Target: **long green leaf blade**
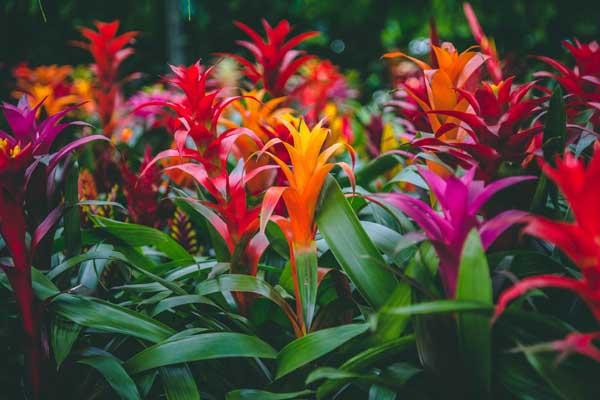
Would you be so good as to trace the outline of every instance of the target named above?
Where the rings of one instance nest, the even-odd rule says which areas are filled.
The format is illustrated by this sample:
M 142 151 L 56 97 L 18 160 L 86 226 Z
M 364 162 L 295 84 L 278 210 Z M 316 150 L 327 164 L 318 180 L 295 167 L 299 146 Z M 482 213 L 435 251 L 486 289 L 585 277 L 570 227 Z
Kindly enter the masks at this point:
M 487 315 L 468 313 L 458 314 L 458 333 L 461 351 L 465 366 L 472 375 L 473 388 L 477 397 L 482 399 L 491 397 L 491 338 L 490 319 Z M 479 302 L 486 305 L 493 306 L 493 299 L 492 284 L 486 256 L 477 231 L 473 229 L 469 234 L 463 249 L 460 263 L 456 294 L 456 300 Z
M 327 354 L 353 338 L 365 332 L 368 328 L 368 324 L 350 324 L 322 330 L 307 335 L 299 338 L 286 345 L 280 352 L 277 357 L 277 369 L 276 380 L 315 360 Z
M 222 358 L 239 357 L 276 358 L 276 352 L 272 347 L 257 337 L 233 332 L 221 332 L 196 335 L 176 340 L 171 340 L 149 347 L 130 358 L 126 363 L 126 369 L 132 373 L 137 373 L 163 366 L 188 362 Z

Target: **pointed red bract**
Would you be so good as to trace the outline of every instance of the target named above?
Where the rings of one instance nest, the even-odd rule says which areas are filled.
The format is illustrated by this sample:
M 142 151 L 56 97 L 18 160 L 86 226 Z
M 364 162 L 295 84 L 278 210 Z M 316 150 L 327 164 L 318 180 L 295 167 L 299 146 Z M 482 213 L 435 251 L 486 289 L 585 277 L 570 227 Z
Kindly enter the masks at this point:
M 236 21 L 235 25 L 247 35 L 251 41 L 236 41 L 239 45 L 249 50 L 254 59 L 254 63 L 245 58 L 235 54 L 225 53 L 220 54 L 234 59 L 244 67 L 243 71 L 247 78 L 254 83 L 261 82 L 263 86 L 272 96 L 277 97 L 284 95 L 286 83 L 306 61 L 310 60 L 312 56 L 300 51 L 293 49 L 304 41 L 318 35 L 318 32 L 305 32 L 292 37 L 288 41 L 286 39 L 293 29 L 287 20 L 282 20 L 273 28 L 264 18 L 262 22 L 266 35 L 266 41 L 255 31 L 242 22 Z
M 96 78 L 93 92 L 94 100 L 97 104 L 100 121 L 105 134 L 111 137 L 115 124 L 115 113 L 118 109 L 122 97 L 118 73 L 122 62 L 134 52 L 133 48 L 129 47 L 138 33 L 133 31 L 126 32 L 120 35 L 117 34 L 120 22 L 116 20 L 108 23 L 95 21 L 96 30 L 85 28 L 80 29 L 82 35 L 88 42 L 76 42 L 76 44 L 89 51 L 93 58 L 92 70 Z

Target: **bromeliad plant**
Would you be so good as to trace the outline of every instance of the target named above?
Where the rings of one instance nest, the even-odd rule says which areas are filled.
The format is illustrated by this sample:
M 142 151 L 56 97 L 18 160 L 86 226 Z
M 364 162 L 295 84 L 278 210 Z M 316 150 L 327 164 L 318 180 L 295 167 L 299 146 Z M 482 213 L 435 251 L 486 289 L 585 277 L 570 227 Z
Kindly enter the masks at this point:
M 262 22 L 266 35 L 265 41 L 258 33 L 242 22 L 236 21 L 235 25 L 247 35 L 252 41 L 240 40 L 236 43 L 249 50 L 255 60 L 254 64 L 244 57 L 229 53 L 218 53 L 220 55 L 232 58 L 238 62 L 244 67 L 243 71 L 246 77 L 254 84 L 261 83 L 263 88 L 273 97 L 279 97 L 286 94 L 286 85 L 288 81 L 298 70 L 301 66 L 314 57 L 294 48 L 303 42 L 320 34 L 314 31 L 301 33 L 287 40 L 286 39 L 293 29 L 287 20 L 282 20 L 273 28 L 264 18 Z
M 441 40 L 432 20 L 428 63 L 396 51 L 386 57 L 403 60 L 392 66 L 400 96 L 374 96 L 373 104 L 361 107 L 350 80 L 335 64 L 296 49 L 317 34 L 311 31 L 290 37 L 291 25 L 285 20 L 273 26 L 264 21 L 265 39 L 243 23 L 235 23 L 251 40 L 238 42 L 252 57 L 227 54 L 213 66 L 199 64 L 172 66 L 170 74 L 125 100 L 119 70 L 131 53 L 135 31 L 118 35 L 119 22 L 97 23 L 95 29 L 82 29 L 93 66 L 18 68 L 17 88 L 39 98 L 2 106 L 10 129 L 0 132 L 0 298 L 16 298 L 0 305 L 0 367 L 8 398 L 19 398 L 20 385 L 14 377 L 23 357 L 11 339 L 23 337 L 28 389 L 36 399 L 45 395 L 44 379 L 53 381 L 57 397 L 145 399 L 171 398 L 284 399 L 328 399 L 333 398 L 596 399 L 600 363 L 600 278 L 597 211 L 600 150 L 591 155 L 598 104 L 597 44 L 576 42 L 568 47 L 576 59 L 575 69 L 544 59 L 559 72 L 550 74 L 569 94 L 544 87 L 548 80 L 531 81 L 509 69 L 480 25 L 470 5 L 463 8 L 478 47 L 461 52 Z M 82 137 L 72 141 L 61 132 L 84 124 L 61 121 L 71 114 L 99 124 L 105 135 L 88 135 L 92 128 L 84 125 Z M 110 138 L 119 147 L 81 153 L 73 164 L 65 157 L 85 142 Z M 543 287 L 568 289 L 584 301 L 576 303 L 572 293 L 538 295 Z M 89 97 L 95 107 L 63 107 Z M 558 222 L 548 218 L 572 214 L 575 222 Z M 559 364 L 540 352 L 560 351 Z M 25 335 L 12 327 L 20 314 Z M 50 380 L 41 366 L 53 360 Z M 584 134 L 567 136 L 577 123 Z M 507 279 L 517 283 L 503 291 Z M 545 160 L 538 169 L 532 159 Z
M 353 149 L 341 143 L 336 143 L 330 146 L 324 146 L 330 131 L 318 124 L 310 130 L 305 121 L 300 119 L 297 126 L 282 119 L 293 139 L 293 144 L 283 142 L 279 139 L 273 139 L 266 144 L 261 151 L 273 159 L 282 171 L 287 181 L 287 185 L 270 187 L 266 192 L 263 200 L 260 219 L 261 232 L 265 231 L 268 221 L 272 219 L 284 233 L 289 245 L 291 273 L 294 284 L 296 303 L 296 313 L 301 322 L 301 331 L 303 335 L 309 332 L 316 312 L 318 281 L 317 249 L 315 238 L 316 231 L 315 216 L 319 195 L 329 173 L 336 165 L 328 160 L 345 146 L 354 159 Z M 291 160 L 291 166 L 269 151 L 272 147 L 280 144 L 284 146 Z M 281 197 L 285 205 L 287 216 L 272 215 Z M 336 163 L 353 179 L 352 167 L 344 162 Z
M 429 150 L 442 152 L 448 148 L 456 149 L 456 154 L 465 153 L 469 162 L 478 167 L 478 176 L 489 182 L 496 178 L 502 165 L 508 166 L 515 165 L 512 169 L 524 169 L 534 157 L 540 155 L 542 140 L 542 125 L 535 121 L 541 111 L 539 106 L 548 100 L 548 96 L 529 99 L 525 97 L 534 87 L 537 82 L 532 82 L 516 87 L 512 84 L 515 77 L 511 77 L 494 85 L 483 81 L 481 87 L 472 92 L 460 89 L 456 89 L 469 104 L 471 111 L 441 110 L 430 111 L 436 114 L 456 118 L 457 123 L 448 123 L 448 127 L 462 128 L 469 136 L 462 141 L 451 143 L 435 138 L 416 139 L 414 145 Z M 527 125 L 533 122 L 533 126 Z
M 36 114 L 42 103 L 31 108 L 26 97 L 22 97 L 17 106 L 5 103 L 1 106 L 10 129 L 9 133 L 0 130 L 0 233 L 12 258 L 10 264 L 2 263 L 1 268 L 7 276 L 16 298 L 22 322 L 29 383 L 32 394 L 36 399 L 40 397 L 42 380 L 41 369 L 45 357 L 40 335 L 42 310 L 35 298 L 32 287 L 32 262 L 38 254 L 40 242 L 49 232 L 53 232 L 53 227 L 61 215 L 62 207 L 60 206 L 42 215 L 46 208 L 46 200 L 51 201 L 55 185 L 55 169 L 64 158 L 75 149 L 91 141 L 105 138 L 100 135 L 93 135 L 80 138 L 71 142 L 55 152 L 51 152 L 53 144 L 59 135 L 69 126 L 82 126 L 81 122 L 61 123 L 62 118 L 76 107 L 67 108 L 43 120 L 38 120 Z
M 475 180 L 475 168 L 469 169 L 463 177 L 450 176 L 443 178 L 424 168 L 419 168 L 420 175 L 424 178 L 441 209 L 441 214 L 423 201 L 404 193 L 383 193 L 371 195 L 371 199 L 396 207 L 416 222 L 433 245 L 439 258 L 439 273 L 447 297 L 453 298 L 455 294 L 461 253 L 470 230 L 476 229 L 481 237 L 483 248 L 487 249 L 499 236 L 514 224 L 522 221 L 527 213 L 517 210 L 507 210 L 487 220 L 482 219 L 480 215 L 487 202 L 498 192 L 508 187 L 533 178 L 534 177 L 516 177 L 501 179 L 487 186 L 483 181 Z
M 85 27 L 81 29 L 81 33 L 88 42 L 76 42 L 77 45 L 90 52 L 94 62 L 91 67 L 95 77 L 92 95 L 98 112 L 98 117 L 104 133 L 108 137 L 112 136 L 119 116 L 115 114 L 120 111 L 123 100 L 121 90 L 122 80 L 119 76 L 119 70 L 123 61 L 133 54 L 134 50 L 130 45 L 138 33 L 132 31 L 117 35 L 121 23 L 117 20 L 107 23 L 99 21 L 95 23 L 96 31 Z M 131 79 L 134 75 L 126 79 Z

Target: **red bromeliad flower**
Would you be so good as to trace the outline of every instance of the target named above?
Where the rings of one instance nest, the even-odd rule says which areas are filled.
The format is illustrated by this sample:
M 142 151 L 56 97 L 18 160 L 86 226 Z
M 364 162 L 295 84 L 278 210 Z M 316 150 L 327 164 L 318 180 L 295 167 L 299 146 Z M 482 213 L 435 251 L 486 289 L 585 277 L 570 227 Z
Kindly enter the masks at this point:
M 220 117 L 227 106 L 241 97 L 239 96 L 223 99 L 219 98 L 220 90 L 207 90 L 207 81 L 211 74 L 212 68 L 205 69 L 199 61 L 190 66 L 170 66 L 175 76 L 166 80 L 171 84 L 180 89 L 184 95 L 179 101 L 167 100 L 157 100 L 148 102 L 139 106 L 138 109 L 151 106 L 162 106 L 173 112 L 174 116 L 169 119 L 168 126 L 175 136 L 175 141 L 182 151 L 186 144 L 181 138 L 189 136 L 195 144 L 197 149 L 194 153 L 195 157 L 201 156 L 207 159 L 212 158 L 216 161 L 214 167 L 207 167 L 212 175 L 214 168 L 219 172 L 221 165 L 218 160 L 221 147 L 221 141 L 226 139 L 232 132 L 238 132 L 244 128 L 230 129 L 222 133 L 217 132 Z
M 397 208 L 406 214 L 418 224 L 432 243 L 440 259 L 439 270 L 444 289 L 448 297 L 454 297 L 458 274 L 461 253 L 468 234 L 474 228 L 479 231 L 484 248 L 488 248 L 506 229 L 522 220 L 526 213 L 518 210 L 509 210 L 501 213 L 488 221 L 484 221 L 478 216 L 483 206 L 491 199 L 494 194 L 507 187 L 534 177 L 512 177 L 499 180 L 487 186 L 482 181 L 474 180 L 475 172 L 474 168 L 470 170 L 461 178 L 451 175 L 446 178 L 442 178 L 434 172 L 421 168 L 420 173 L 427 183 L 438 202 L 442 211 L 441 215 L 427 204 L 422 201 L 404 193 L 382 193 L 369 196 L 371 200 L 385 202 Z
M 217 133 L 217 126 L 220 116 L 228 105 L 241 98 L 238 96 L 224 100 L 218 98 L 219 91 L 206 91 L 206 83 L 212 69 L 205 70 L 197 63 L 189 67 L 172 67 L 175 76 L 170 82 L 180 88 L 185 95 L 180 102 L 162 101 L 149 102 L 141 106 L 165 106 L 176 114 L 170 125 L 174 132 L 174 148 L 160 152 L 146 165 L 140 176 L 144 177 L 159 160 L 170 159 L 170 166 L 165 169 L 166 172 L 180 172 L 190 175 L 209 195 L 210 199 L 194 201 L 194 203 L 222 237 L 229 252 L 229 260 L 232 272 L 256 275 L 259 258 L 268 244 L 264 235 L 258 232 L 258 208 L 249 208 L 247 202 L 246 183 L 254 177 L 272 166 L 264 166 L 245 173 L 242 161 L 230 174 L 227 169 L 228 159 L 239 139 L 244 138 L 255 141 L 258 146 L 262 146 L 262 142 L 253 132 L 246 128 L 233 128 Z M 249 297 L 236 293 L 239 306 L 244 311 L 249 304 Z
M 554 244 L 573 260 L 583 273 L 580 279 L 551 275 L 541 275 L 524 279 L 502 293 L 496 307 L 495 318 L 500 315 L 511 301 L 531 290 L 546 287 L 555 287 L 573 291 L 582 299 L 600 324 L 600 210 L 593 205 L 600 203 L 600 191 L 597 186 L 600 181 L 600 150 L 596 149 L 594 155 L 586 169 L 583 162 L 567 151 L 562 160 L 557 156 L 555 168 L 546 163 L 542 164 L 544 173 L 557 184 L 571 207 L 575 220 L 574 222 L 559 222 L 540 217 L 529 217 L 524 232 Z M 586 355 L 600 362 L 600 349 L 593 344 L 592 340 L 600 338 L 600 332 L 587 334 L 573 333 L 565 339 L 552 343 L 552 348 L 559 351 L 576 352 Z
M 81 28 L 81 33 L 89 42 L 76 42 L 76 44 L 90 52 L 94 60 L 92 67 L 96 80 L 93 94 L 97 107 L 101 124 L 106 135 L 111 137 L 115 123 L 115 114 L 121 101 L 120 81 L 117 75 L 122 62 L 134 52 L 130 45 L 138 33 L 133 31 L 117 35 L 120 22 L 116 20 L 110 23 L 100 22 L 95 22 L 97 31 L 87 28 Z
M 490 76 L 495 84 L 499 84 L 503 80 L 502 67 L 502 63 L 498 56 L 494 41 L 486 36 L 482 28 L 472 7 L 469 3 L 463 3 L 463 9 L 473 36 L 475 40 L 479 45 L 482 53 L 488 56 L 489 58 L 486 65 Z
M 454 110 L 435 110 L 430 112 L 455 118 L 469 136 L 467 140 L 457 143 L 448 143 L 435 138 L 418 139 L 413 144 L 428 150 L 443 150 L 453 148 L 468 155 L 471 160 L 478 166 L 478 175 L 487 181 L 495 178 L 501 163 L 506 162 L 513 162 L 525 167 L 534 155 L 542 149 L 531 145 L 540 142 L 533 139 L 537 136 L 541 136 L 543 127 L 539 124 L 528 126 L 540 110 L 539 106 L 549 98 L 546 96 L 530 99 L 526 97 L 530 90 L 535 86 L 536 82 L 531 82 L 514 88 L 513 83 L 514 76 L 495 84 L 483 83 L 481 87 L 472 92 L 460 89 L 456 90 L 469 102 L 472 112 L 465 112 Z M 448 130 L 458 125 L 454 123 L 447 123 Z
M 571 118 L 578 115 L 581 110 L 592 107 L 595 111 L 590 121 L 596 128 L 600 126 L 600 44 L 595 41 L 584 44 L 575 39 L 573 43 L 563 40 L 563 44 L 575 59 L 577 65 L 572 69 L 559 62 L 548 57 L 542 56 L 537 57 L 537 58 L 553 67 L 557 73 L 542 71 L 535 74 L 539 77 L 549 77 L 559 82 L 564 89 L 572 96 L 567 99 L 567 110 Z
M 340 103 L 356 95 L 349 87 L 345 77 L 331 61 L 314 58 L 307 63 L 303 69 L 303 76 L 304 82 L 294 89 L 291 97 L 298 101 L 303 110 L 305 110 L 304 115 L 308 124 L 316 124 L 320 119 L 324 117 L 324 110 L 328 103 Z
M 220 55 L 233 58 L 243 66 L 245 75 L 255 84 L 261 82 L 264 89 L 274 97 L 284 96 L 286 83 L 306 61 L 310 60 L 313 56 L 307 55 L 302 51 L 293 49 L 304 41 L 318 35 L 318 32 L 312 31 L 299 34 L 286 41 L 287 36 L 291 33 L 292 28 L 287 20 L 282 20 L 273 28 L 264 18 L 262 22 L 267 37 L 266 41 L 255 31 L 245 24 L 236 20 L 234 24 L 248 35 L 251 41 L 240 40 L 235 42 L 250 51 L 255 59 L 255 64 L 242 56 L 226 53 L 220 53 Z
M 139 176 L 133 172 L 124 162 L 121 166 L 123 184 L 123 190 L 127 203 L 129 214 L 133 222 L 158 228 L 163 225 L 166 219 L 170 217 L 171 211 L 170 203 L 160 199 L 161 195 L 160 188 L 163 182 L 161 178 L 161 170 L 155 165 L 151 166 L 143 176 Z M 139 169 L 141 171 L 145 170 L 147 165 L 151 162 L 152 158 L 151 153 L 151 146 L 147 145 L 142 162 Z
M 0 131 L 0 233 L 12 257 L 12 265 L 0 265 L 6 274 L 14 291 L 21 315 L 23 328 L 25 335 L 26 363 L 34 398 L 38 398 L 40 394 L 42 351 L 40 339 L 40 315 L 35 303 L 31 279 L 31 261 L 38 245 L 62 214 L 59 207 L 48 214 L 44 220 L 34 224 L 37 212 L 38 203 L 43 203 L 46 195 L 45 190 L 37 200 L 36 205 L 25 201 L 28 190 L 38 191 L 38 187 L 32 188 L 28 186 L 31 180 L 41 177 L 43 183 L 50 180 L 54 169 L 62 159 L 74 149 L 90 141 L 105 138 L 100 135 L 92 135 L 75 140 L 55 153 L 50 154 L 51 146 L 59 134 L 68 126 L 84 124 L 80 122 L 60 123 L 61 119 L 76 107 L 70 107 L 41 121 L 37 121 L 36 114 L 42 103 L 38 104 L 32 109 L 24 96 L 16 106 L 6 103 L 1 106 L 12 133 Z M 27 245 L 26 236 L 29 226 L 36 226 L 35 232 L 31 232 L 31 245 Z

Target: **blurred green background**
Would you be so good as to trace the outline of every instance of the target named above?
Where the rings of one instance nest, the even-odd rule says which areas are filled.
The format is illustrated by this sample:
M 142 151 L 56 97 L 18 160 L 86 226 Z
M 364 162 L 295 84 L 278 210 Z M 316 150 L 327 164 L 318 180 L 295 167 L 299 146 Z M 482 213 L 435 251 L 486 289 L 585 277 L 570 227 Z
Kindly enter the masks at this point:
M 366 95 L 386 84 L 385 64 L 378 58 L 387 50 L 399 48 L 418 53 L 427 34 L 429 17 L 435 17 L 442 40 L 451 40 L 460 49 L 473 43 L 462 9 L 462 2 L 454 0 L 290 0 L 157 0 L 151 1 L 129 0 L 1 0 L 0 5 L 0 93 L 4 99 L 10 87 L 10 72 L 17 63 L 26 60 L 33 66 L 41 64 L 76 64 L 90 62 L 86 53 L 80 49 L 72 47 L 68 42 L 79 38 L 77 27 L 91 25 L 94 20 L 121 19 L 123 29 L 142 31 L 136 44 L 137 54 L 126 62 L 125 69 L 129 71 L 139 70 L 147 74 L 147 79 L 153 79 L 166 71 L 166 63 L 192 62 L 199 58 L 208 58 L 212 52 L 236 50 L 235 41 L 244 35 L 231 24 L 237 18 L 258 29 L 263 16 L 273 23 L 285 17 L 299 30 L 315 29 L 322 32 L 322 36 L 308 44 L 308 48 L 319 55 L 332 60 L 346 70 L 355 70 L 358 84 Z M 526 69 L 534 62 L 526 55 L 543 54 L 560 58 L 565 57 L 560 45 L 562 39 L 577 37 L 584 41 L 598 38 L 600 27 L 600 1 L 505 0 L 501 1 L 471 1 L 488 36 L 495 37 L 500 55 L 509 59 L 516 70 Z M 47 21 L 43 20 L 39 2 L 43 5 Z

